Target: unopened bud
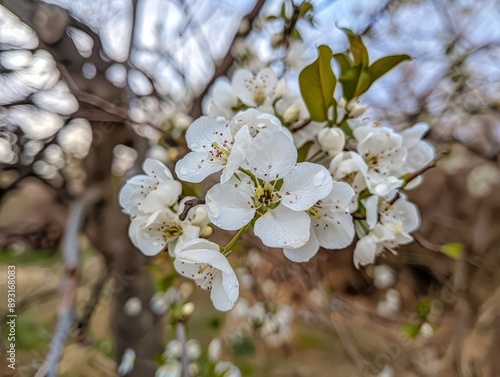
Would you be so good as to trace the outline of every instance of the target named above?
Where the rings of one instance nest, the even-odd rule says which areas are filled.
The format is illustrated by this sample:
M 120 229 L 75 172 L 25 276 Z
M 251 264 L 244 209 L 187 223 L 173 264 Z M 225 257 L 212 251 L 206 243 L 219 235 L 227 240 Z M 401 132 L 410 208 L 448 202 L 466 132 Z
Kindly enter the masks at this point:
M 345 144 L 345 135 L 343 131 L 339 128 L 324 128 L 318 133 L 317 137 L 318 143 L 321 149 L 325 152 L 330 155 L 335 155 L 343 151 Z
M 283 114 L 283 119 L 285 123 L 292 124 L 299 120 L 300 115 L 301 111 L 300 107 L 298 103 L 295 102 L 285 110 Z
M 356 118 L 362 115 L 366 112 L 367 108 L 367 107 L 361 104 L 357 99 L 353 99 L 347 103 L 346 108 L 349 113 L 349 117 L 352 118 Z
M 141 300 L 137 297 L 131 297 L 125 302 L 124 307 L 124 311 L 126 315 L 131 316 L 137 316 L 141 313 L 142 309 L 142 305 Z
M 200 233 L 200 237 L 205 238 L 209 237 L 213 232 L 213 228 L 209 226 L 206 226 Z
M 222 352 L 222 347 L 221 340 L 218 338 L 214 338 L 210 343 L 208 347 L 208 355 L 209 359 L 213 361 L 217 361 L 220 359 Z
M 194 311 L 195 307 L 194 303 L 190 302 L 187 302 L 189 303 L 184 304 L 181 309 L 181 313 L 184 317 L 188 317 L 192 315 Z

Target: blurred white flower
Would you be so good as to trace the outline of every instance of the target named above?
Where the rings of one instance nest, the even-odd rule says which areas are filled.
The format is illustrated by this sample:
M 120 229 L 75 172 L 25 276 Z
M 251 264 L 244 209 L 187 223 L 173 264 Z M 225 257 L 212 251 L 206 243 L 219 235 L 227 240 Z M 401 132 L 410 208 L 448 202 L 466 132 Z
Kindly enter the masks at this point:
M 396 278 L 396 274 L 394 270 L 386 264 L 381 264 L 383 265 L 378 265 L 374 266 L 373 272 L 374 278 L 374 285 L 379 289 L 386 289 L 394 285 Z
M 491 164 L 484 164 L 477 166 L 468 174 L 467 179 L 467 189 L 474 197 L 481 198 L 485 197 L 490 195 L 496 185 L 500 184 L 500 172 L 499 168 Z
M 193 361 L 194 361 L 198 360 L 201 355 L 202 351 L 202 349 L 200 344 L 198 340 L 194 339 L 191 339 L 187 340 L 185 345 L 186 353 L 188 360 Z
M 142 304 L 141 300 L 137 297 L 131 297 L 125 302 L 124 307 L 124 311 L 126 315 L 133 317 L 138 316 L 142 311 Z
M 377 309 L 377 313 L 382 316 L 391 316 L 395 314 L 400 310 L 402 302 L 399 293 L 394 289 L 389 289 L 386 293 L 385 297 L 378 303 Z
M 164 355 L 167 360 L 176 359 L 180 359 L 182 355 L 183 350 L 182 352 L 183 347 L 181 342 L 176 339 L 174 339 L 169 341 L 166 345 Z
M 181 377 L 182 373 L 182 365 L 180 361 L 174 360 L 169 360 L 167 364 L 160 366 L 157 370 L 155 374 L 155 377 Z
M 219 245 L 204 239 L 196 239 L 187 243 L 182 247 L 182 251 L 178 254 L 174 262 L 174 266 L 178 273 L 186 277 L 194 280 L 201 288 L 211 290 L 211 298 L 215 308 L 221 311 L 226 311 L 231 309 L 235 304 L 239 295 L 239 286 L 237 277 L 227 259 L 220 251 Z
M 218 377 L 241 377 L 241 373 L 239 369 L 233 364 L 231 362 L 225 361 L 220 361 L 216 364 L 215 368 L 215 372 Z
M 220 338 L 214 338 L 210 343 L 208 347 L 208 358 L 212 361 L 219 361 L 222 353 L 222 344 Z
M 124 353 L 120 364 L 117 370 L 118 375 L 120 376 L 124 376 L 130 374 L 133 370 L 136 357 L 136 354 L 134 350 L 130 348 L 127 348 Z

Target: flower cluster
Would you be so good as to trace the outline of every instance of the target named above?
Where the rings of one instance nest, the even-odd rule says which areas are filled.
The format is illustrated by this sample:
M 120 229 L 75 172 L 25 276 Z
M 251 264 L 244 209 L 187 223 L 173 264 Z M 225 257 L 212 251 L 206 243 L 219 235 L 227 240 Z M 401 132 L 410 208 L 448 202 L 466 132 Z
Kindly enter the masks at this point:
M 301 96 L 291 94 L 283 80 L 277 78 L 272 69 L 265 68 L 255 74 L 243 69 L 236 71 L 231 82 L 221 81 L 214 86 L 208 115 L 195 120 L 187 129 L 185 139 L 189 152 L 174 166 L 177 177 L 188 184 L 209 184 L 204 200 L 206 204 L 189 211 L 185 219 L 179 219 L 188 198 L 181 199 L 181 185 L 162 163 L 149 159 L 144 164 L 145 175 L 136 176 L 127 182 L 120 194 L 120 204 L 131 217 L 130 236 L 133 243 L 147 255 L 153 255 L 168 247 L 178 273 L 196 282 L 200 287 L 211 291 L 211 297 L 217 310 L 230 310 L 240 296 L 238 280 L 227 258 L 239 237 L 249 228 L 266 247 L 282 249 L 285 256 L 293 262 L 307 262 L 322 248 L 329 250 L 347 248 L 357 236 L 353 257 L 355 267 L 371 264 L 384 249 L 395 252 L 399 245 L 412 242 L 411 233 L 419 227 L 420 219 L 417 207 L 409 201 L 402 190 L 416 187 L 421 181 L 420 173 L 435 157 L 435 149 L 423 138 L 429 127 L 425 124 L 419 124 L 400 132 L 361 117 L 366 109 L 357 99 L 347 102 L 341 99 L 335 103 L 336 121 L 313 122 Z M 209 235 L 209 222 L 222 230 L 237 232 L 227 245 L 222 246 L 202 238 Z

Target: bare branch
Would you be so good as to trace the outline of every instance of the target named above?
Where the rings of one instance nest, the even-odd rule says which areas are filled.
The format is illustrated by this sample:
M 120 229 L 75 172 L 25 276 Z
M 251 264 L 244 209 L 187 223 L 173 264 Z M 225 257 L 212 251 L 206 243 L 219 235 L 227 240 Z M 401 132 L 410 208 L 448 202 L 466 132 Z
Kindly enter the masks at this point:
M 49 352 L 44 362 L 37 372 L 35 377 L 56 377 L 57 371 L 57 364 L 60 357 L 63 346 L 70 332 L 71 326 L 74 320 L 74 295 L 77 288 L 78 282 L 79 246 L 79 236 L 87 211 L 100 197 L 100 191 L 96 188 L 87 191 L 80 199 L 78 199 L 70 206 L 70 213 L 66 228 L 65 237 L 63 243 L 63 253 L 65 265 L 65 277 L 62 279 L 60 291 L 61 297 L 58 310 L 59 316 L 54 336 L 51 343 Z

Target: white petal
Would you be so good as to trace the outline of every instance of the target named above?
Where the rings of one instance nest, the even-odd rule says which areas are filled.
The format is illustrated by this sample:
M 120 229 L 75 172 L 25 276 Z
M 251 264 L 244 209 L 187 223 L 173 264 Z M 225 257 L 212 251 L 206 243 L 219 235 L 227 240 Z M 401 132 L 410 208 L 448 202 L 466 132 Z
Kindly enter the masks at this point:
M 270 96 L 273 92 L 276 86 L 277 82 L 277 78 L 272 68 L 265 68 L 261 70 L 260 70 L 256 76 L 257 81 L 262 87 L 266 96 Z
M 147 158 L 144 162 L 142 167 L 144 172 L 151 177 L 156 178 L 161 181 L 173 180 L 172 174 L 168 168 L 161 162 L 157 160 L 151 158 Z
M 308 262 L 311 258 L 315 256 L 319 249 L 320 245 L 318 240 L 314 232 L 311 227 L 309 240 L 301 247 L 294 249 L 284 249 L 284 255 L 292 261 L 297 262 Z
M 403 146 L 406 148 L 410 148 L 419 142 L 428 131 L 430 127 L 427 123 L 420 122 L 408 128 L 400 132 L 400 133 L 403 138 Z
M 376 224 L 378 220 L 378 205 L 379 197 L 375 195 L 373 195 L 369 197 L 364 201 L 364 205 L 366 210 L 366 220 L 370 229 L 372 229 Z
M 226 257 L 219 251 L 220 249 L 219 245 L 204 239 L 196 239 L 185 244 L 175 261 L 184 262 L 187 264 L 207 264 L 218 270 L 221 270 L 223 273 L 230 274 L 233 270 Z
M 353 189 L 350 185 L 345 182 L 341 182 L 333 181 L 333 186 L 330 194 L 321 202 L 326 203 L 333 202 L 341 208 L 346 209 L 350 203 L 355 193 Z
M 153 190 L 148 193 L 142 202 L 141 205 L 142 210 L 149 213 L 156 211 L 164 207 L 169 207 L 176 203 L 178 199 L 182 192 L 182 185 L 179 181 L 173 180 L 169 180 L 159 184 L 156 189 Z
M 190 149 L 196 152 L 207 152 L 207 149 L 211 148 L 213 142 L 217 142 L 221 147 L 226 142 L 230 142 L 232 138 L 228 123 L 222 117 L 204 116 L 199 118 L 190 125 L 186 133 L 186 141 Z
M 227 311 L 233 308 L 239 296 L 239 284 L 235 273 L 233 272 L 228 274 L 224 273 L 217 276 L 214 279 L 210 296 L 215 308 L 220 311 Z
M 347 247 L 352 241 L 354 237 L 354 225 L 351 214 L 340 211 L 336 211 L 318 219 L 315 217 L 311 217 L 312 224 L 312 228 L 321 246 L 327 249 L 341 249 Z
M 297 157 L 297 151 L 293 143 L 284 132 L 277 131 L 265 131 L 260 133 L 255 137 L 253 142 L 248 151 L 247 160 L 247 165 L 251 172 L 261 179 L 268 181 L 273 181 L 283 177 L 290 172 L 296 163 Z
M 247 125 L 244 125 L 236 134 L 234 140 L 234 144 L 232 148 L 225 167 L 221 176 L 221 183 L 226 183 L 240 167 L 241 167 L 247 156 L 248 149 L 252 142 L 252 138 Z
M 310 227 L 311 221 L 309 216 L 305 212 L 301 212 L 294 211 L 280 204 L 279 206 L 274 209 L 270 210 L 256 221 L 254 230 L 255 234 L 259 237 L 266 246 L 278 248 L 297 248 L 303 246 L 308 241 L 310 234 Z
M 374 263 L 376 257 L 381 250 L 382 246 L 376 242 L 376 241 L 371 235 L 367 235 L 359 240 L 356 245 L 353 256 L 353 260 L 355 267 L 359 269 L 361 265 L 362 266 Z
M 175 169 L 176 174 L 178 178 L 184 181 L 194 183 L 198 183 L 204 180 L 208 176 L 223 169 L 223 166 L 219 164 L 211 164 L 207 163 L 207 154 L 202 152 L 190 152 L 177 162 Z
M 222 229 L 229 230 L 237 230 L 250 222 L 254 216 L 255 210 L 252 197 L 248 194 L 248 183 L 239 181 L 233 177 L 227 183 L 214 185 L 206 194 L 206 201 L 208 217 L 213 224 Z
M 283 195 L 282 204 L 296 211 L 301 211 L 309 209 L 318 201 L 326 197 L 331 191 L 333 186 L 333 182 L 330 174 L 324 166 L 317 164 L 307 162 L 303 162 L 296 165 L 289 174 L 283 178 L 283 185 L 280 191 Z
M 243 69 L 238 69 L 234 74 L 232 78 L 232 87 L 235 94 L 240 98 L 242 102 L 249 106 L 255 107 L 257 105 L 254 98 L 254 94 L 253 90 L 254 86 L 254 75 L 250 71 Z

